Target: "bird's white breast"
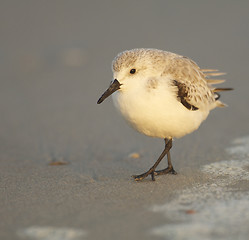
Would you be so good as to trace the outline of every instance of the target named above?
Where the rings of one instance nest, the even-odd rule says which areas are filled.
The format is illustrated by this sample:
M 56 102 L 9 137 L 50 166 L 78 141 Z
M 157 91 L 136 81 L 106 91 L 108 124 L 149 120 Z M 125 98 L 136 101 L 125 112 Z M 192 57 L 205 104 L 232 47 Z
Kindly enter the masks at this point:
M 118 91 L 113 94 L 113 100 L 115 105 L 130 125 L 143 134 L 154 137 L 164 138 L 175 137 L 179 138 L 197 129 L 203 120 L 205 120 L 209 112 L 208 110 L 202 111 L 201 110 L 193 111 L 189 110 L 178 101 L 172 88 L 165 83 L 160 82 L 154 87 L 149 88 L 145 85 L 149 82 L 147 80 L 146 84 L 140 84 L 140 86 Z

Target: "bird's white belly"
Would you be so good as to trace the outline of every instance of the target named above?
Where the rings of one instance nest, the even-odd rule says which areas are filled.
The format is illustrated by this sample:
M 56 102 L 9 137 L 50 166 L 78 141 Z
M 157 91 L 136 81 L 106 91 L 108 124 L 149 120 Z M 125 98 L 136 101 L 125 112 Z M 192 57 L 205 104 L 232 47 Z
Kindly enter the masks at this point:
M 154 137 L 165 138 L 174 137 L 178 138 L 192 132 L 198 128 L 203 120 L 205 120 L 209 112 L 210 111 L 200 111 L 202 110 L 193 111 L 189 110 L 185 107 L 173 96 L 169 92 L 168 96 L 165 88 L 161 95 L 160 91 L 153 94 L 152 93 L 148 94 L 136 94 L 127 92 L 124 94 L 120 92 L 115 93 L 113 97 L 114 103 L 117 108 L 121 113 L 130 125 L 138 131 L 146 135 Z

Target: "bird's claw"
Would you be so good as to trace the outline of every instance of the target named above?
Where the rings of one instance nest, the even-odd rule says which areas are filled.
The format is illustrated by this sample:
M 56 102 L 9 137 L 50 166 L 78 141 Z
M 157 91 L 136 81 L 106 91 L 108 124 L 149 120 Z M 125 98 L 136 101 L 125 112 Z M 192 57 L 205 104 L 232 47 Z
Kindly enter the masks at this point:
M 158 175 L 162 175 L 171 173 L 171 174 L 175 175 L 178 173 L 172 168 L 174 167 L 168 167 L 162 170 L 155 171 L 155 175 L 157 176 Z
M 134 175 L 131 177 L 133 177 L 135 181 L 140 181 L 147 177 L 149 175 L 151 175 L 152 181 L 155 181 L 155 176 L 167 174 L 171 173 L 172 174 L 176 175 L 178 173 L 172 168 L 174 167 L 168 167 L 162 170 L 155 171 L 154 169 L 150 169 L 150 170 L 142 174 L 138 175 Z
M 155 174 L 155 170 L 150 170 L 142 174 L 138 175 L 134 175 L 131 177 L 133 177 L 135 181 L 140 181 L 147 177 L 149 175 L 151 175 L 152 179 L 152 181 L 155 181 L 155 176 L 154 178 Z

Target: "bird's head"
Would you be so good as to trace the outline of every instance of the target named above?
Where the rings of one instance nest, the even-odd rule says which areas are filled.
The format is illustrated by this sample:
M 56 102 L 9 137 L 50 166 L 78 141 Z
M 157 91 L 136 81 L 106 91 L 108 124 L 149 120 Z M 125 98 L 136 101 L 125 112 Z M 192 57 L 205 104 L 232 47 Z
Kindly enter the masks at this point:
M 103 94 L 99 99 L 97 103 L 99 104 L 103 102 L 106 98 L 116 91 L 120 91 L 120 92 L 129 90 L 130 88 L 134 89 L 137 87 L 141 87 L 143 83 L 142 82 L 148 79 L 158 77 L 164 69 L 160 69 L 161 64 L 157 64 L 157 62 L 163 61 L 164 57 L 163 56 L 164 52 L 159 50 L 153 49 L 134 49 L 132 50 L 124 51 L 116 56 L 112 63 L 113 79 L 109 87 Z

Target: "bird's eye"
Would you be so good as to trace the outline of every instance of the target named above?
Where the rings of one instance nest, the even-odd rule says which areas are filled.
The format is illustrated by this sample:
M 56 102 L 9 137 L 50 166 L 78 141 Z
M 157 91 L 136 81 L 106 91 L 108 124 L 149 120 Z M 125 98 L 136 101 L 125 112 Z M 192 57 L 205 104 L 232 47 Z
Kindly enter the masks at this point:
M 137 69 L 131 69 L 130 72 L 130 74 L 135 74 L 136 70 Z

